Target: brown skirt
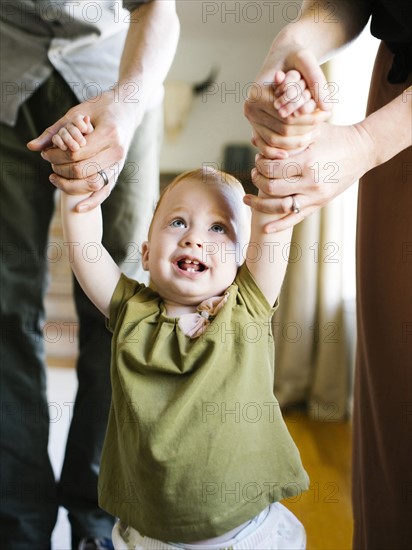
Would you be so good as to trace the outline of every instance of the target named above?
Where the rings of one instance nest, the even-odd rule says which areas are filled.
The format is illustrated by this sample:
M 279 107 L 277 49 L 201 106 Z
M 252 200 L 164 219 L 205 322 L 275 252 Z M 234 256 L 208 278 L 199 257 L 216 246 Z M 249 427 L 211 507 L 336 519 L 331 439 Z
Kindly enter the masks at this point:
M 355 525 L 354 550 L 399 550 L 412 548 L 412 149 L 409 148 L 363 177 L 359 187 L 357 254 L 357 290 L 358 346 L 354 398 L 353 501 Z M 392 62 L 392 55 L 385 45 L 381 44 L 376 59 L 369 95 L 368 112 L 373 112 L 402 93 L 408 84 L 392 85 L 385 79 Z M 405 122 L 412 129 L 412 119 Z

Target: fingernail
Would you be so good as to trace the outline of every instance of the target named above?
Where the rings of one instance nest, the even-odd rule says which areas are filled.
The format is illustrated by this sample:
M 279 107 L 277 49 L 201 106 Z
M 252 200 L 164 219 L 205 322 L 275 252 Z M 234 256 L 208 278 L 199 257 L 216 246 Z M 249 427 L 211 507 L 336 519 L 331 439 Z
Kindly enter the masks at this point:
M 47 160 L 47 159 L 46 155 L 44 151 L 41 151 L 40 154 L 43 159 Z M 29 143 L 31 143 L 30 141 Z
M 51 174 L 49 177 L 49 181 L 53 183 L 55 183 L 57 180 L 55 174 Z

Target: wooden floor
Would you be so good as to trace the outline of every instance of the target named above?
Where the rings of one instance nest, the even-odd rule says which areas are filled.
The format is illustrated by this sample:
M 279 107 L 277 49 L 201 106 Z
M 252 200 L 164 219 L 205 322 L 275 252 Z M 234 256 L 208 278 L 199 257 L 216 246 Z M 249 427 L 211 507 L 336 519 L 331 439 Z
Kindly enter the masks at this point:
M 349 422 L 316 422 L 311 420 L 300 410 L 285 416 L 289 430 L 300 451 L 303 463 L 310 477 L 310 489 L 300 496 L 283 502 L 300 520 L 304 525 L 307 532 L 307 550 L 350 550 L 353 527 L 351 501 L 351 428 Z

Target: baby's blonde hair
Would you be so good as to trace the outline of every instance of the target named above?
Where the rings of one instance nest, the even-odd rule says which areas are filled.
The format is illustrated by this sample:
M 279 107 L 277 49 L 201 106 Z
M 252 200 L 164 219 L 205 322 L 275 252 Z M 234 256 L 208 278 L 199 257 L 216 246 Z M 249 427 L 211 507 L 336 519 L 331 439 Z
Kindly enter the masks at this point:
M 185 180 L 191 179 L 199 181 L 207 185 L 212 185 L 223 186 L 232 190 L 237 197 L 245 214 L 244 219 L 241 221 L 242 229 L 246 221 L 249 226 L 250 220 L 250 210 L 242 201 L 245 192 L 243 187 L 239 180 L 232 175 L 209 166 L 204 166 L 201 168 L 187 171 L 182 173 L 175 177 L 172 181 L 162 192 L 156 205 L 150 225 L 148 233 L 149 241 L 151 235 L 153 223 L 157 212 L 161 204 L 169 192 L 180 183 Z

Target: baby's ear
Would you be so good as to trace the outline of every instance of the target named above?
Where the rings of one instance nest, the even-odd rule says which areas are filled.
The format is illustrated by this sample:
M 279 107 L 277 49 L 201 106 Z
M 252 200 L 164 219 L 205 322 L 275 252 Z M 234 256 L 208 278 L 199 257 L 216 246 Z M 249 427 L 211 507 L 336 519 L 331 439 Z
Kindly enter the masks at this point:
M 144 241 L 142 245 L 142 249 L 141 253 L 142 257 L 142 265 L 144 270 L 148 271 L 149 269 L 149 252 L 150 244 L 148 241 Z

